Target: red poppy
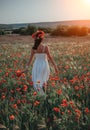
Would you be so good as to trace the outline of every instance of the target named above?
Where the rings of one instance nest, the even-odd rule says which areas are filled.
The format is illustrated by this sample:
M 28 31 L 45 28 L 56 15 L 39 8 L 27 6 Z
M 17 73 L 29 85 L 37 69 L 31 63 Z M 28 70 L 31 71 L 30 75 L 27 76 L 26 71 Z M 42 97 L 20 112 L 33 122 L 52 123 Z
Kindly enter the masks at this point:
M 0 70 L 0 74 L 2 72 L 1 68 Z
M 10 121 L 11 120 L 14 120 L 16 118 L 14 117 L 16 116 L 13 115 L 9 116 Z
M 35 97 L 37 94 L 36 90 L 33 94 Z
M 9 74 L 7 71 L 5 74 L 6 77 L 10 75 Z
M 52 109 L 56 112 L 60 112 L 60 108 L 56 107 L 55 107 Z
M 79 89 L 79 87 L 77 86 L 75 86 L 75 90 L 78 91 Z
M 12 107 L 16 109 L 17 108 L 17 104 L 13 104 L 13 106 Z
M 55 87 L 55 82 L 52 82 L 52 87 Z
M 16 76 L 19 77 L 22 75 L 22 71 L 21 70 L 17 70 L 16 72 Z
M 82 89 L 84 89 L 84 86 L 82 85 L 79 87 Z
M 26 85 L 23 86 L 23 91 L 26 92 L 28 88 L 28 86 Z
M 75 116 L 78 121 L 81 115 L 81 111 L 79 109 L 75 109 L 75 114 L 76 112 Z
M 2 95 L 2 99 L 5 99 L 5 95 Z
M 58 91 L 57 89 L 57 94 L 60 95 L 62 94 L 62 90 L 60 88 Z
M 89 108 L 85 108 L 85 112 L 88 113 L 90 112 Z
M 26 99 L 22 99 L 21 102 L 22 103 L 24 103 L 22 104 L 26 103 Z
M 41 103 L 39 101 L 35 101 L 34 104 L 34 106 L 37 106 Z
M 19 87 L 15 89 L 17 90 L 15 91 L 20 91 L 22 89 Z
M 66 107 L 68 106 L 67 100 L 65 99 L 63 99 L 61 105 L 61 106 Z
M 71 114 L 71 110 L 67 110 L 68 114 Z
M 59 77 L 57 76 L 55 76 L 55 81 L 58 81 L 59 79 Z
M 65 69 L 69 69 L 69 66 L 67 65 L 66 64 Z
M 29 82 L 30 85 L 33 85 L 33 82 Z

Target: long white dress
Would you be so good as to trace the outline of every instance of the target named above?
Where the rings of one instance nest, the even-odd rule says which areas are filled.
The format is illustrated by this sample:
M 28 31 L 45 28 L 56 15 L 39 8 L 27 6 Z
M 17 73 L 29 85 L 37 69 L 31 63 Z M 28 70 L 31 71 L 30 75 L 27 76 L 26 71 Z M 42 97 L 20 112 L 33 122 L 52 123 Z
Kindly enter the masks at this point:
M 45 53 L 36 53 L 35 56 L 35 60 L 33 65 L 32 74 L 33 87 L 36 89 L 41 88 L 42 89 L 44 83 L 46 83 L 48 81 L 50 73 L 50 70 L 47 58 L 47 54 Z

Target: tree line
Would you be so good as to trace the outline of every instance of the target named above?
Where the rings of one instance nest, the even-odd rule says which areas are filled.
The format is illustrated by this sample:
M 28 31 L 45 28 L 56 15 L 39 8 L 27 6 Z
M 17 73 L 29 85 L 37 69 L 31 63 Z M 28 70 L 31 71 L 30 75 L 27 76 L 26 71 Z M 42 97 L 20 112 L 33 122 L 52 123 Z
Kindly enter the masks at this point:
M 80 27 L 81 26 L 75 26 L 74 25 L 72 26 L 61 25 L 55 27 L 57 28 L 43 27 L 38 27 L 30 25 L 29 25 L 25 28 L 26 27 L 22 27 L 18 29 L 12 29 L 11 31 L 1 30 L 0 31 L 0 35 L 10 34 L 14 34 L 27 35 L 31 35 L 38 30 L 42 30 L 46 33 L 48 33 L 52 36 L 87 36 L 90 32 L 90 28 L 84 26 Z

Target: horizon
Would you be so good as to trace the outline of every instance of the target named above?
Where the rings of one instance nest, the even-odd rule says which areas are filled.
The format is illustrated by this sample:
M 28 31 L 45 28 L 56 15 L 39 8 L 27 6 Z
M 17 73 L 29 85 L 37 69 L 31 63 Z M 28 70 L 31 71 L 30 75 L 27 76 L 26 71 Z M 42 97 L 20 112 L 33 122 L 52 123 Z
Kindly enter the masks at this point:
M 39 22 L 25 22 L 27 23 L 22 22 L 18 23 L 20 22 L 14 23 L 0 23 L 0 25 L 3 24 L 7 25 L 16 24 L 26 24 L 31 23 L 29 24 L 42 23 L 46 23 L 59 22 L 68 22 L 81 21 L 90 21 L 90 19 L 79 19 L 75 20 L 63 20 L 51 21 L 45 21 L 41 22 L 43 21 Z

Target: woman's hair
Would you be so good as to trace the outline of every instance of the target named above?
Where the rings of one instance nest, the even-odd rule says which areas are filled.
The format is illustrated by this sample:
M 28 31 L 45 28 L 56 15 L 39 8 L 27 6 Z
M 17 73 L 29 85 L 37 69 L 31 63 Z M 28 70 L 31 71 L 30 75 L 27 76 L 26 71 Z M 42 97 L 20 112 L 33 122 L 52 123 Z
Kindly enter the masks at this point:
M 38 38 L 40 39 L 35 39 L 34 43 L 34 47 L 33 45 L 32 49 L 36 50 L 42 41 L 44 39 Z
M 42 31 L 37 31 L 36 33 L 32 34 L 32 38 L 36 39 L 35 40 L 34 43 L 34 47 L 33 45 L 32 49 L 36 50 L 42 41 L 44 37 L 44 32 Z

